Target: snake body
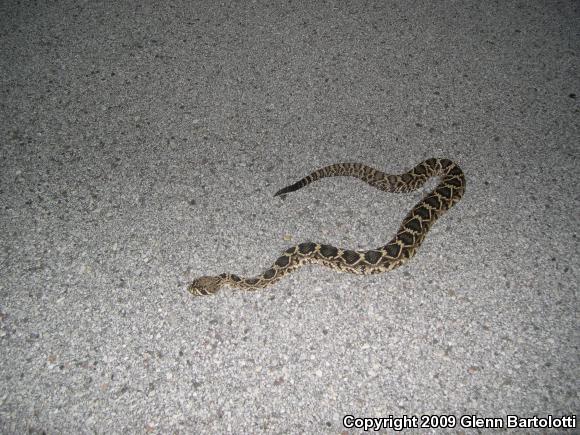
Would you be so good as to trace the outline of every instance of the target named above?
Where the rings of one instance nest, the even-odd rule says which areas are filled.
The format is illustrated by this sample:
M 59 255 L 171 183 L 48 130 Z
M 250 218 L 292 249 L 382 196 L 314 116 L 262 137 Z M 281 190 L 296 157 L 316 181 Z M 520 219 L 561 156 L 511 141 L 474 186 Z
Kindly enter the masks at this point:
M 361 163 L 339 163 L 330 165 L 317 170 L 293 184 L 278 191 L 274 196 L 284 195 L 297 190 L 319 179 L 334 176 L 349 176 L 358 178 L 374 187 L 387 192 L 408 192 L 421 188 L 430 177 L 440 177 L 440 183 L 407 214 L 393 239 L 383 246 L 368 250 L 351 250 L 313 242 L 305 242 L 289 248 L 279 257 L 271 267 L 256 277 L 246 278 L 227 272 L 217 276 L 205 276 L 195 279 L 188 287 L 189 292 L 196 296 L 214 294 L 224 285 L 246 290 L 253 290 L 270 286 L 286 275 L 306 264 L 319 264 L 341 272 L 367 275 L 389 271 L 405 263 L 414 256 L 434 222 L 461 199 L 465 189 L 465 180 L 464 173 L 457 164 L 447 159 L 431 158 L 420 163 L 407 172 L 399 175 L 390 175 Z

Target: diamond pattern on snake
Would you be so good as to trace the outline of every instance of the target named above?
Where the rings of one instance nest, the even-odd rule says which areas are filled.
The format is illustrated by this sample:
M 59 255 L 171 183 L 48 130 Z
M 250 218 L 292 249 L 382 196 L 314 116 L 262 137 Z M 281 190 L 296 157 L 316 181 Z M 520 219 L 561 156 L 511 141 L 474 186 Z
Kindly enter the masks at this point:
M 440 183 L 417 204 L 412 209 L 403 220 L 395 236 L 383 246 L 368 250 L 354 250 L 313 242 L 305 242 L 289 248 L 266 270 L 256 277 L 246 278 L 228 272 L 217 276 L 203 276 L 194 280 L 187 288 L 192 295 L 198 296 L 214 294 L 224 285 L 245 290 L 254 290 L 270 286 L 285 276 L 306 264 L 317 264 L 331 268 L 337 271 L 363 275 L 377 274 L 389 271 L 404 264 L 412 258 L 423 241 L 427 233 L 435 221 L 459 201 L 464 193 L 466 183 L 464 173 L 456 163 L 447 159 L 430 158 L 418 164 L 410 170 L 400 175 L 391 175 L 360 163 L 337 163 L 318 169 L 295 183 L 278 191 L 274 196 L 284 195 L 302 188 L 322 178 L 336 176 L 348 176 L 357 178 L 376 188 L 388 192 L 410 192 L 420 188 L 432 177 L 440 177 Z

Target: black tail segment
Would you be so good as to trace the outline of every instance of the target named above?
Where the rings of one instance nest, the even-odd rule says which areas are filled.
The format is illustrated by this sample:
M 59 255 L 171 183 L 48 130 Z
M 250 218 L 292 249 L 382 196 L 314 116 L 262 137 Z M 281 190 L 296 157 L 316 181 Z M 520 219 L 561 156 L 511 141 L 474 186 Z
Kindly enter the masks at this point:
M 277 192 L 276 192 L 274 196 L 278 196 L 286 194 L 297 190 L 307 185 L 308 183 L 305 178 L 291 185 L 281 189 Z
M 315 171 L 293 184 L 278 191 L 274 196 L 280 196 L 297 190 L 309 184 L 322 178 L 334 176 L 354 176 L 363 179 L 365 179 L 357 174 L 357 172 L 361 167 L 366 168 L 372 171 L 377 171 L 358 163 L 339 163 L 326 166 Z

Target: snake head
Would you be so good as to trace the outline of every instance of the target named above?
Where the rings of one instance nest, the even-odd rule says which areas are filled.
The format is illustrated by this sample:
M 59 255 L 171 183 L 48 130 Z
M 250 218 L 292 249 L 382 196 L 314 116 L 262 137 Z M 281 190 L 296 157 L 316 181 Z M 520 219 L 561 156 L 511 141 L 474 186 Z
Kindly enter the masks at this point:
M 218 276 L 204 276 L 194 280 L 187 288 L 190 293 L 195 296 L 200 296 L 213 294 L 217 292 L 221 286 L 222 279 Z

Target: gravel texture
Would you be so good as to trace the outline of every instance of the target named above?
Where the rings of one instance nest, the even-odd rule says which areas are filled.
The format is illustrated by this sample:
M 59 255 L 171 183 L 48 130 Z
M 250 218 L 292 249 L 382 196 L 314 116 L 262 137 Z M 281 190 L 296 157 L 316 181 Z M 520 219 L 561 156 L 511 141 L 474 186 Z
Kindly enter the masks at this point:
M 477 433 L 459 418 L 465 415 L 493 418 L 576 415 L 579 410 L 579 259 L 580 17 L 578 1 L 518 2 L 289 1 L 163 2 L 2 2 L 0 8 L 0 433 L 273 433 L 359 433 L 361 429 L 344 427 L 343 417 L 453 415 L 452 433 Z M 457 160 L 467 175 L 465 198 L 435 225 L 413 262 L 388 274 L 360 278 L 317 267 L 303 268 L 269 289 L 251 294 L 227 289 L 213 297 L 193 298 L 184 288 L 195 276 L 225 272 L 253 275 L 265 269 L 290 244 L 311 240 L 352 248 L 371 248 L 386 243 L 422 192 L 400 195 L 379 192 L 354 179 L 327 179 L 280 199 L 272 194 L 324 164 L 357 160 L 397 174 L 430 156 Z M 431 433 L 436 429 L 414 428 L 407 433 Z

